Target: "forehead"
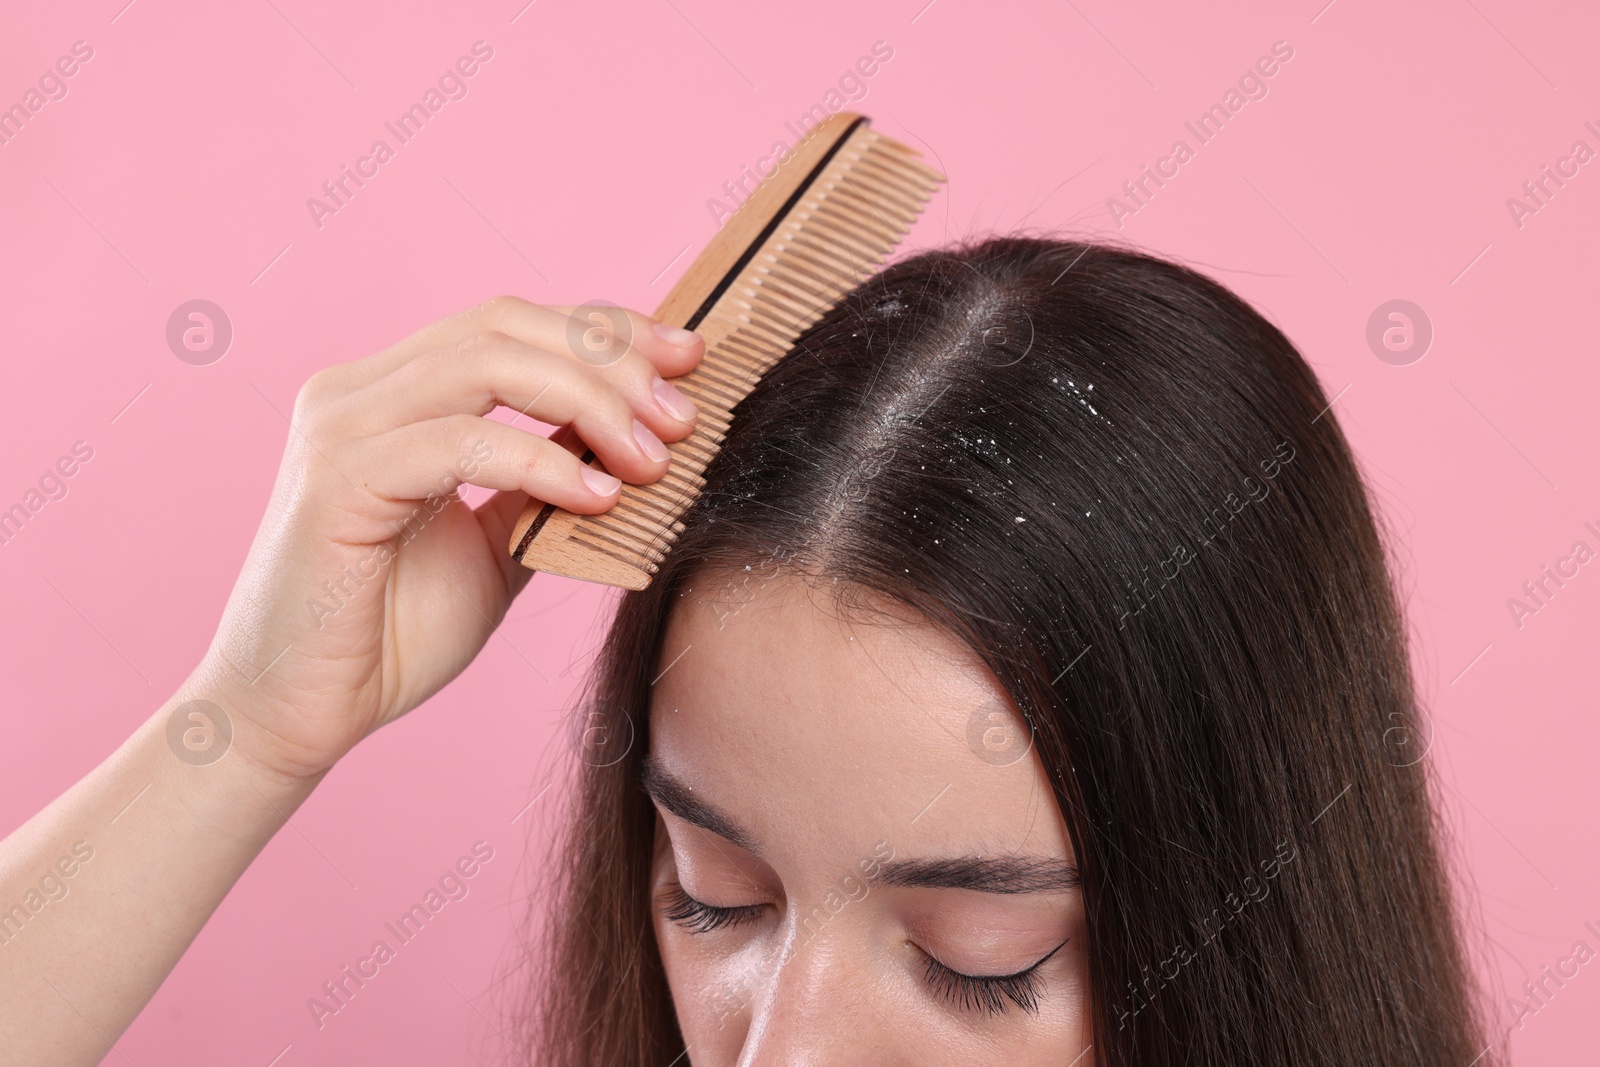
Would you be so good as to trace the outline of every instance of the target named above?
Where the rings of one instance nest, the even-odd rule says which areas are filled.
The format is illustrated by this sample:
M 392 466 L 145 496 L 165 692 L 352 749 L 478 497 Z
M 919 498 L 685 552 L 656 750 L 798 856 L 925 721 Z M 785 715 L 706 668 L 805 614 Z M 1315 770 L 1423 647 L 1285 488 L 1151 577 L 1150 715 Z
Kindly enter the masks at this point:
M 878 601 L 891 615 L 866 618 L 842 609 L 828 580 L 717 571 L 698 574 L 672 612 L 652 689 L 649 750 L 656 763 L 778 850 L 866 850 L 885 839 L 904 855 L 912 845 L 954 852 L 1030 849 L 1068 857 L 1065 830 L 1042 767 L 1027 746 L 1020 718 L 1002 686 L 971 649 L 926 622 Z M 997 732 L 1019 742 L 1009 750 L 993 745 Z

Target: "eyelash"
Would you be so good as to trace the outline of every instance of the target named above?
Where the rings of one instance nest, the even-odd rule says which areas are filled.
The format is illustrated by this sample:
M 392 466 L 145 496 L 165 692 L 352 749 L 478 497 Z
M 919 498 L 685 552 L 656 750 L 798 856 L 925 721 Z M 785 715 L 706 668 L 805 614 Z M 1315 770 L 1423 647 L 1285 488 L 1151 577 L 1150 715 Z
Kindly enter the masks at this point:
M 1004 976 L 972 976 L 953 970 L 930 955 L 926 955 L 925 980 L 937 994 L 965 1010 L 980 1010 L 993 1016 L 1008 1011 L 1008 1000 L 1030 1014 L 1038 1012 L 1038 969 L 1067 943 L 1063 943 L 1021 972 Z M 707 904 L 689 895 L 680 884 L 667 888 L 660 896 L 658 906 L 663 917 L 694 933 L 707 933 L 753 921 L 761 915 L 764 905 L 721 907 Z
M 692 897 L 676 883 L 661 894 L 659 905 L 662 916 L 693 933 L 706 933 L 752 921 L 760 916 L 765 905 L 749 905 L 733 907 L 721 907 L 707 904 Z
M 1004 976 L 972 976 L 953 970 L 928 954 L 924 977 L 936 993 L 964 1010 L 980 1010 L 990 1015 L 999 1015 L 1008 1010 L 1007 999 L 1029 1014 L 1037 1014 L 1039 1005 L 1037 970 L 1067 943 L 1063 943 L 1021 972 Z

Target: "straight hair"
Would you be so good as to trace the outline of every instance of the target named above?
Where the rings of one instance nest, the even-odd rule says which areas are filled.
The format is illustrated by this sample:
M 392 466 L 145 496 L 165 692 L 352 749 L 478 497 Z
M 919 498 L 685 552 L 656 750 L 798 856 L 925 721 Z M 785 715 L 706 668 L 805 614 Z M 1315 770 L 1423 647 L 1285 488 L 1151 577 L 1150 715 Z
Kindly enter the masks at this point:
M 685 1052 L 652 928 L 649 876 L 656 816 L 638 781 L 648 747 L 649 699 L 672 606 L 724 574 L 790 569 L 859 595 L 904 605 L 969 645 L 1008 690 L 1051 782 L 1082 871 L 1095 1062 L 1106 1065 L 1489 1064 L 1432 805 L 1403 623 L 1373 511 L 1349 446 L 1312 371 L 1283 333 L 1222 285 L 1187 267 L 1111 243 L 1004 236 L 916 255 L 887 267 L 826 314 L 736 409 L 732 428 L 653 585 L 620 598 L 581 709 L 612 727 L 610 755 L 584 750 L 556 865 L 536 994 L 522 1037 L 540 1064 L 668 1067 Z

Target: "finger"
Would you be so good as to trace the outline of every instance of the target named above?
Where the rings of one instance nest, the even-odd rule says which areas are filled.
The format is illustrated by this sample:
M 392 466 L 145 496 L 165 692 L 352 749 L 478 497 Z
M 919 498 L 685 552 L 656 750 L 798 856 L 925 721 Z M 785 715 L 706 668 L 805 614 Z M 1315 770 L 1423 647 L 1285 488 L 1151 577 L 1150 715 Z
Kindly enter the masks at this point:
M 652 363 L 665 378 L 684 374 L 700 362 L 706 347 L 699 335 L 661 324 L 641 312 L 607 305 L 548 306 L 536 304 L 515 296 L 503 295 L 434 322 L 380 353 L 337 368 L 350 393 L 371 384 L 429 351 L 453 348 L 476 333 L 501 331 L 530 345 L 593 362 L 596 356 L 604 360 L 621 351 L 631 351 Z M 604 340 L 598 331 L 608 329 L 618 340 Z
M 627 351 L 644 358 L 664 377 L 676 377 L 688 372 L 701 361 L 706 350 L 703 339 L 692 331 L 658 321 L 642 312 L 607 304 L 592 303 L 583 305 L 563 305 L 543 308 L 565 317 L 565 332 L 560 349 L 587 363 L 605 365 Z M 497 328 L 523 339 L 522 327 L 532 305 L 520 306 L 512 302 L 499 312 Z
M 549 437 L 551 441 L 561 445 L 574 455 L 581 456 L 587 447 L 578 436 L 571 425 L 559 426 Z
M 385 433 L 346 442 L 339 451 L 338 464 L 353 482 L 382 498 L 407 503 L 449 495 L 462 483 L 503 491 L 519 490 L 534 498 L 578 513 L 595 514 L 605 511 L 617 501 L 621 483 L 616 477 L 582 463 L 568 448 L 545 437 L 469 414 L 452 416 L 410 424 Z
M 509 544 L 514 526 L 530 499 L 526 493 L 518 490 L 497 492 L 473 510 L 484 532 L 487 543 L 499 549 L 493 555 L 500 568 L 509 598 L 513 598 L 520 592 L 534 572 L 520 564 L 503 548 Z
M 474 510 L 489 544 L 497 546 L 508 544 L 513 530 L 530 498 L 527 493 L 520 491 L 498 491 Z M 500 567 L 509 598 L 515 598 L 526 585 L 534 573 L 532 569 L 521 565 L 509 553 L 501 552 L 494 556 Z M 569 425 L 559 428 L 547 439 L 579 457 L 586 447 Z
M 475 335 L 453 352 L 435 352 L 421 357 L 345 401 L 341 421 L 354 422 L 370 433 L 456 414 L 482 415 L 501 405 L 540 421 L 556 425 L 572 425 L 612 472 L 633 482 L 653 481 L 664 473 L 669 456 L 662 439 L 680 439 L 690 432 L 693 424 L 670 415 L 650 389 L 655 372 L 639 359 L 604 373 L 498 333 Z

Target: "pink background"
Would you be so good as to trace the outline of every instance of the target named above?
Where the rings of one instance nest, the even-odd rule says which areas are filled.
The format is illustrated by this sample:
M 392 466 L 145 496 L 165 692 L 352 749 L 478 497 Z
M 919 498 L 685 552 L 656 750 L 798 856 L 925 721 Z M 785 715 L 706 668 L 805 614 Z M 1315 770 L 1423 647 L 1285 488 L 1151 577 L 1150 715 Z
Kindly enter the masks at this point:
M 430 321 L 504 291 L 555 304 L 601 298 L 650 310 L 715 229 L 707 204 L 881 39 L 894 50 L 855 106 L 950 175 L 911 245 L 1026 225 L 1122 236 L 1211 272 L 1281 325 L 1319 371 L 1395 535 L 1422 693 L 1436 726 L 1432 747 L 1487 993 L 1502 1032 L 1513 1020 L 1507 997 L 1600 924 L 1594 646 L 1600 615 L 1600 562 L 1590 563 L 1519 629 L 1506 602 L 1581 539 L 1600 550 L 1600 453 L 1596 452 L 1595 244 L 1600 213 L 1600 161 L 1589 163 L 1519 228 L 1506 201 L 1580 139 L 1600 151 L 1596 15 L 1576 4 L 1307 2 L 1210 5 L 836 0 L 779 7 L 725 2 L 317 4 L 304 0 L 100 0 L 9 9 L 0 28 L 0 105 L 18 99 L 79 39 L 95 54 L 0 153 L 0 297 L 7 379 L 0 404 L 0 509 L 12 505 L 80 439 L 95 455 L 0 553 L 5 708 L 0 757 L 0 828 L 9 831 L 106 755 L 175 688 L 205 648 L 267 497 L 297 386 L 316 368 L 375 352 Z M 560 717 L 601 633 L 601 591 L 541 575 L 470 671 L 419 711 L 370 739 L 337 768 L 246 876 L 118 1048 L 132 1064 L 494 1063 L 504 1056 L 496 986 L 548 834 L 545 799 L 514 818 L 563 765 L 568 748 Z M 471 888 L 319 1032 L 305 1001 L 480 838 L 497 851 Z M 305 203 L 480 38 L 495 54 L 426 128 L 319 230 Z M 1119 231 L 1105 202 L 1176 139 L 1279 39 L 1294 58 Z M 1518 1063 L 1589 1062 L 1600 980 L 1594 963 L 1507 1038 Z M 226 357 L 208 367 L 180 363 L 164 341 L 168 314 L 194 297 L 222 305 L 236 333 Z M 1400 297 L 1423 307 L 1437 334 L 1424 359 L 1402 367 L 1380 361 L 1364 339 L 1373 309 Z

